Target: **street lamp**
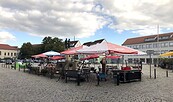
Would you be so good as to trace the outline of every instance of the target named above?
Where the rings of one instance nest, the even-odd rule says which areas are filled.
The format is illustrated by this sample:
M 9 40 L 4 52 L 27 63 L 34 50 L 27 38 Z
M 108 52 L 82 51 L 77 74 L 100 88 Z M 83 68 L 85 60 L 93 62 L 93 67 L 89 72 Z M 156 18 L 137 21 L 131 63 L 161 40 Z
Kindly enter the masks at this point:
M 149 59 L 150 67 L 150 79 L 151 77 L 151 64 L 152 62 L 151 55 L 154 54 L 154 50 L 147 50 L 146 52 L 149 56 L 150 61 Z

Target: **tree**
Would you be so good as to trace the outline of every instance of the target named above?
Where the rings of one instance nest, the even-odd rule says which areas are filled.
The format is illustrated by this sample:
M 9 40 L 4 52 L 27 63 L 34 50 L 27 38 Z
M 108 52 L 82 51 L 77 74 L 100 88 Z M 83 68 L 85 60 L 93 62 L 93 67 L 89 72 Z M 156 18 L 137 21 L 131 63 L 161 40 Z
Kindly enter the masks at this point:
M 68 45 L 67 43 L 69 49 L 70 47 L 70 39 L 68 39 Z
M 65 49 L 69 48 L 68 47 L 67 37 L 65 40 Z
M 56 37 L 54 38 L 49 37 L 45 37 L 42 42 L 43 46 L 43 50 L 44 52 L 52 50 L 59 52 L 63 51 L 64 49 L 64 44 L 63 40 Z
M 29 42 L 25 43 L 24 42 L 20 50 L 19 57 L 19 58 L 23 59 L 25 58 L 29 58 L 33 55 L 39 54 L 47 51 L 53 50 L 59 52 L 64 51 L 64 44 L 63 40 L 56 37 L 54 38 L 49 37 L 45 37 L 42 41 L 42 44 L 37 44 L 33 45 Z
M 33 48 L 31 43 L 29 42 L 25 43 L 24 42 L 20 50 L 19 57 L 19 58 L 23 59 L 24 58 L 30 58 L 33 54 Z

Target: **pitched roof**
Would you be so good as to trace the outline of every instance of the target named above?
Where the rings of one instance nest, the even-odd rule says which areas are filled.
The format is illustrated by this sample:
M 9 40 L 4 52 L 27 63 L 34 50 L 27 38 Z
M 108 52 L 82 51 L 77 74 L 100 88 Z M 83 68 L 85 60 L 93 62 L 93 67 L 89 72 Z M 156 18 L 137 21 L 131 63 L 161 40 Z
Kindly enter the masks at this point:
M 135 44 L 144 43 L 153 42 L 157 42 L 159 40 L 160 41 L 164 41 L 173 40 L 173 32 L 169 33 L 159 34 L 154 35 L 144 36 L 140 37 L 132 38 L 127 39 L 122 45 L 128 45 Z
M 77 44 L 78 40 L 76 41 L 70 41 L 70 47 L 73 47 Z
M 82 45 L 90 46 L 95 44 L 100 43 L 106 39 L 98 39 L 100 40 L 96 40 L 92 42 L 87 42 Z
M 7 50 L 18 50 L 18 47 L 16 46 L 11 46 L 7 44 L 0 44 L 0 49 Z

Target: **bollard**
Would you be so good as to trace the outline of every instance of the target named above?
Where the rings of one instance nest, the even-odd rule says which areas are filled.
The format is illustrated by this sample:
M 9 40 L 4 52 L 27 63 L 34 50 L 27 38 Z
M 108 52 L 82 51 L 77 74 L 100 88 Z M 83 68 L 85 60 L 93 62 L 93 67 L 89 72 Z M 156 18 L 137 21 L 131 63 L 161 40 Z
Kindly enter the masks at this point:
M 99 74 L 98 72 L 97 74 L 97 86 L 99 86 L 100 79 Z
M 66 71 L 65 78 L 65 83 L 67 83 L 67 73 Z
M 154 79 L 156 79 L 156 69 L 154 69 Z
M 77 75 L 78 73 L 77 80 L 77 86 L 80 86 L 80 71 L 78 71 Z
M 166 77 L 168 77 L 168 69 L 166 72 Z
M 24 71 L 25 72 L 26 65 L 25 64 L 23 72 Z
M 19 64 L 19 70 L 20 72 L 20 67 L 21 67 Z
M 117 73 L 117 84 L 118 86 L 120 81 L 119 78 L 119 73 Z

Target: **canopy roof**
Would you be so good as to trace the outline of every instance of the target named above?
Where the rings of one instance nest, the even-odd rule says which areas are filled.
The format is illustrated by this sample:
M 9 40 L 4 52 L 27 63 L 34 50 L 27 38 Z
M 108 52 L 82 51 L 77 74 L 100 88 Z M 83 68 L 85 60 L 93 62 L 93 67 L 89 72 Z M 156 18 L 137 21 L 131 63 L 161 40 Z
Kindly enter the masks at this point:
M 61 54 L 58 52 L 53 51 L 49 51 L 42 54 L 45 54 L 43 55 L 50 56 L 56 56 Z
M 130 48 L 125 46 L 122 47 L 126 47 L 128 49 L 137 51 L 137 53 L 133 54 L 121 54 L 124 55 L 144 55 L 148 54 L 144 52 L 139 50 Z
M 95 54 L 91 55 L 90 55 L 84 58 L 81 58 L 81 60 L 87 60 L 97 58 L 99 58 L 99 55 Z
M 122 57 L 120 56 L 106 56 L 106 58 L 113 59 L 117 59 Z
M 35 55 L 31 56 L 31 57 L 38 58 L 46 58 L 47 56 L 43 54 L 39 54 Z
M 130 49 L 126 47 L 115 44 L 109 42 L 103 41 L 104 42 L 100 43 L 87 47 L 84 48 L 76 51 L 79 53 L 89 54 L 93 53 L 94 54 L 105 53 L 109 53 L 107 54 L 111 53 L 126 54 L 137 54 L 138 52 L 134 49 Z
M 65 57 L 59 56 L 54 56 L 49 59 L 55 60 L 58 60 L 65 59 Z
M 86 46 L 83 45 L 76 47 L 66 50 L 60 53 L 63 54 L 68 55 L 72 55 L 78 53 L 76 51 L 81 49 L 85 47 Z
M 167 52 L 160 55 L 161 56 L 172 56 L 173 54 L 173 52 Z

